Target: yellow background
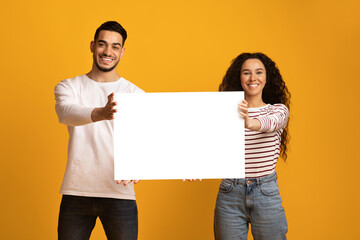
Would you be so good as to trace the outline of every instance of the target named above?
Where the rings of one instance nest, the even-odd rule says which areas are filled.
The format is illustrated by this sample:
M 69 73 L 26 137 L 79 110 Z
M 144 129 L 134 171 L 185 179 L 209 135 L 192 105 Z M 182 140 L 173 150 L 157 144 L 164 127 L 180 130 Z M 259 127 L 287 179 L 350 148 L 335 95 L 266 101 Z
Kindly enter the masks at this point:
M 357 0 L 329 1 L 243 0 L 123 1 L 15 0 L 2 2 L 0 10 L 1 50 L 1 91 L 0 95 L 1 113 L 0 222 L 0 239 L 56 239 L 58 209 L 61 197 L 59 191 L 66 163 L 67 137 L 66 127 L 59 124 L 54 109 L 53 87 L 61 80 L 86 73 L 90 70 L 93 59 L 88 46 L 98 25 L 108 20 L 117 20 L 127 29 L 129 37 L 125 45 L 127 51 L 118 68 L 119 73 L 148 92 L 197 91 L 216 91 L 231 60 L 243 51 L 260 51 L 269 55 L 278 65 L 292 95 L 289 155 L 287 163 L 278 162 L 279 185 L 289 224 L 288 239 L 360 239 L 358 223 L 360 195 L 359 177 L 360 157 L 359 151 L 360 119 L 359 93 L 360 17 L 360 5 Z M 139 240 L 183 239 L 192 240 L 212 239 L 213 214 L 219 179 L 193 183 L 177 181 L 142 181 L 136 187 L 139 212 Z M 90 239 L 106 239 L 99 221 Z

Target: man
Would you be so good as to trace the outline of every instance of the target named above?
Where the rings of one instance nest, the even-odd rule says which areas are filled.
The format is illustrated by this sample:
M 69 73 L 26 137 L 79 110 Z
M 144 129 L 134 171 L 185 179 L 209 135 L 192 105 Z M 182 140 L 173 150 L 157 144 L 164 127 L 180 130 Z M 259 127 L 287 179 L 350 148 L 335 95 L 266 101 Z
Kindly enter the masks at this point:
M 55 87 L 56 110 L 60 123 L 67 124 L 69 133 L 68 154 L 68 159 L 65 173 L 60 193 L 63 194 L 59 215 L 58 232 L 58 239 L 75 240 L 89 239 L 89 238 L 98 216 L 101 221 L 108 239 L 127 240 L 137 239 L 138 227 L 137 208 L 132 180 L 122 181 L 113 180 L 114 173 L 113 152 L 113 121 L 116 103 L 113 99 L 114 92 L 120 92 L 139 93 L 144 91 L 118 75 L 115 68 L 125 53 L 124 43 L 128 34 L 118 22 L 110 21 L 101 25 L 96 31 L 94 38 L 90 45 L 93 56 L 93 63 L 91 71 L 87 74 L 64 80 Z

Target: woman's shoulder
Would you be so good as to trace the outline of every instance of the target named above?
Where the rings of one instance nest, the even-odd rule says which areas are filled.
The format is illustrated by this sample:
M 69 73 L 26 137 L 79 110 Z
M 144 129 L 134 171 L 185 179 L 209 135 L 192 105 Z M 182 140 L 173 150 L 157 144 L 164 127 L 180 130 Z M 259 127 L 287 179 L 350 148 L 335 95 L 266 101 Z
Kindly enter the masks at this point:
M 288 110 L 288 109 L 284 104 L 280 103 L 275 103 L 277 104 L 267 104 L 270 105 L 272 108 L 277 109 L 284 109 Z
M 262 116 L 274 114 L 282 113 L 286 115 L 290 114 L 288 109 L 284 104 L 278 103 L 276 104 L 268 104 L 262 107 L 256 108 L 249 108 L 249 115 L 252 117 Z
M 266 110 L 269 112 L 282 112 L 287 114 L 289 113 L 289 109 L 283 104 L 281 103 L 277 103 L 275 104 L 269 104 L 266 106 Z

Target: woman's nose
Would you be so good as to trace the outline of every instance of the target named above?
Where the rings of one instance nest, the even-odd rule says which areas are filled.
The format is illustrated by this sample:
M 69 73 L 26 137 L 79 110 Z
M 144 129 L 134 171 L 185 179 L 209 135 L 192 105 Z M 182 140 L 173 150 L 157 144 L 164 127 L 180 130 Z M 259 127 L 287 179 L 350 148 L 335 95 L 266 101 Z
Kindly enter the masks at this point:
M 255 74 L 251 74 L 250 76 L 250 80 L 253 81 L 254 81 L 256 77 L 255 78 Z

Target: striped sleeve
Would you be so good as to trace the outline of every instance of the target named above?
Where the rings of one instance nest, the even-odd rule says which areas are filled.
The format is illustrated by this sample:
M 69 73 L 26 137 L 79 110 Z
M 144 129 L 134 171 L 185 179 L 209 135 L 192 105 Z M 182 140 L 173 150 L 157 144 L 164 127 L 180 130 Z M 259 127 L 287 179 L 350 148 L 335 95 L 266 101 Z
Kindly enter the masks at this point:
M 288 120 L 289 114 L 288 108 L 285 105 L 281 104 L 275 104 L 274 103 L 273 108 L 269 114 L 255 117 L 255 119 L 257 119 L 260 121 L 261 125 L 259 132 L 272 132 L 280 130 L 285 128 L 286 125 Z

